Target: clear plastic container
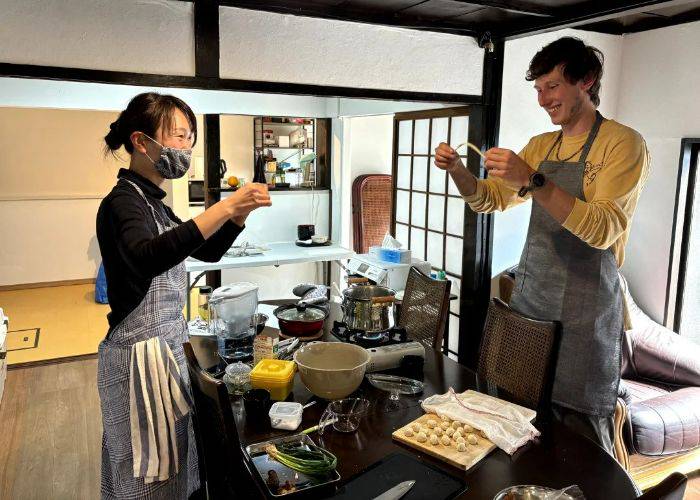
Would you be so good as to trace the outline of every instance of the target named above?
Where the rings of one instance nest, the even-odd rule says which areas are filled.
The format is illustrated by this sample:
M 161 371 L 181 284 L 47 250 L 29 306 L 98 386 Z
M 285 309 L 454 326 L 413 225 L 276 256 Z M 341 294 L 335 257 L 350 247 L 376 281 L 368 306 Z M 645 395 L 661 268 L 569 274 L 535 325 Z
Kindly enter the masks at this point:
M 274 429 L 291 430 L 296 430 L 299 426 L 302 420 L 303 407 L 300 403 L 292 402 L 275 402 L 270 409 L 269 414 L 271 425 Z
M 293 387 L 294 383 L 294 376 L 296 369 L 296 363 L 292 361 L 279 360 L 275 359 L 263 359 L 254 367 L 250 374 L 250 379 L 252 387 L 256 389 L 265 389 L 270 392 L 271 400 L 282 401 L 287 398 Z

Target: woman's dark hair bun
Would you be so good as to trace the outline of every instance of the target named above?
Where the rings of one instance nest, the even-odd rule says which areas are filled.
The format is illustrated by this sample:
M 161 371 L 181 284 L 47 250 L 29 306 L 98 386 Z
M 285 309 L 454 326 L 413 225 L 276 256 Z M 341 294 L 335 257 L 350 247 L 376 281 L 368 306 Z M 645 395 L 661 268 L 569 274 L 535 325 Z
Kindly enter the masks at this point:
M 130 138 L 133 132 L 139 131 L 155 138 L 157 130 L 163 126 L 167 131 L 172 123 L 174 113 L 177 108 L 184 113 L 189 123 L 190 130 L 194 136 L 193 147 L 196 142 L 197 136 L 197 128 L 195 115 L 189 106 L 183 101 L 175 96 L 159 94 L 154 92 L 146 92 L 135 96 L 114 122 L 110 124 L 110 130 L 104 138 L 105 142 L 105 153 L 114 152 L 123 146 L 129 154 L 133 153 L 133 145 Z
M 107 149 L 111 151 L 115 151 L 119 149 L 124 143 L 123 139 L 120 135 L 119 126 L 119 119 L 110 124 L 110 130 L 104 139 L 106 144 Z

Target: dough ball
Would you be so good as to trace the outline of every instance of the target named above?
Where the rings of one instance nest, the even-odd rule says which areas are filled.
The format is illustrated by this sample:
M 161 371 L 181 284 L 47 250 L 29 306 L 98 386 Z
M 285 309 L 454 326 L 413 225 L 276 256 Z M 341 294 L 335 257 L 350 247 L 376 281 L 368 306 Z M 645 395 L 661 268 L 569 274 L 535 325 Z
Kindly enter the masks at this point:
M 478 439 L 476 435 L 472 433 L 471 433 L 467 435 L 467 440 L 470 445 L 477 445 L 478 443 Z
M 442 428 L 438 427 L 437 426 L 434 430 L 434 434 L 439 437 L 443 435 L 444 432 Z
M 437 436 L 433 434 L 433 435 L 430 436 L 430 440 L 429 440 L 431 445 L 437 445 L 439 442 L 439 440 Z
M 460 431 L 455 431 L 452 437 L 455 440 L 459 440 L 457 439 L 462 438 L 462 435 Z
M 429 419 L 427 422 L 427 426 L 432 429 L 433 427 L 434 429 L 437 425 L 437 421 L 433 419 Z
M 452 425 L 452 428 L 456 430 L 460 428 L 461 427 L 460 422 L 456 421 L 453 421 L 451 425 Z
M 455 432 L 455 430 L 450 427 L 445 432 L 446 435 L 448 436 L 452 436 Z
M 457 451 L 460 452 L 465 452 L 467 449 L 466 445 L 462 442 L 457 444 Z
M 414 423 L 411 427 L 413 431 L 417 433 L 418 432 L 420 431 L 421 427 L 418 423 Z
M 463 431 L 467 433 L 469 432 L 473 432 L 474 428 L 467 424 L 463 424 Z
M 417 441 L 422 443 L 427 441 L 427 437 L 425 433 L 424 432 L 420 432 L 416 435 L 416 439 Z
M 487 439 L 487 438 L 486 434 L 483 431 L 479 430 L 478 433 L 482 438 Z
M 404 435 L 407 437 L 412 437 L 414 436 L 414 432 L 409 428 L 404 431 Z
M 443 421 L 440 425 L 440 427 L 444 430 L 450 429 L 450 423 L 446 421 Z
M 465 443 L 465 438 L 461 437 L 458 438 L 454 440 L 459 444 L 462 443 L 462 444 Z
M 448 422 L 448 423 L 450 422 L 450 418 L 444 415 L 443 415 L 440 417 L 443 422 Z
M 451 444 L 451 440 L 448 436 L 444 435 L 443 435 L 441 439 L 441 443 L 445 446 L 450 446 Z

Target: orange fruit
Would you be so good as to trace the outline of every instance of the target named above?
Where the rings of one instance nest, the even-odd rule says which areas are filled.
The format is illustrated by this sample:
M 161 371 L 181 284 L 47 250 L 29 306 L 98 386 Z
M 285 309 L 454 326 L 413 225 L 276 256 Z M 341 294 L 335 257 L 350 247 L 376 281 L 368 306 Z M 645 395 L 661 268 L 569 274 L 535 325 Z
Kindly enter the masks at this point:
M 229 178 L 228 176 L 227 182 L 230 187 L 237 187 L 239 183 L 239 179 L 235 176 L 230 176 Z

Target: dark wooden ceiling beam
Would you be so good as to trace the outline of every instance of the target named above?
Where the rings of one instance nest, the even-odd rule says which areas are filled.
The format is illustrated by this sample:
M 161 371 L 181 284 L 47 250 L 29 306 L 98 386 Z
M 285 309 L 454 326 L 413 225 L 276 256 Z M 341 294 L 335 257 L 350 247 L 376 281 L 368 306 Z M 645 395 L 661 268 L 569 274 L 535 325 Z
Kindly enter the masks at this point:
M 633 1 L 617 0 L 595 0 L 579 6 L 558 12 L 556 17 L 550 20 L 530 22 L 513 23 L 510 27 L 505 29 L 503 33 L 506 39 L 513 39 L 565 28 L 571 28 L 617 18 L 626 15 L 650 11 L 660 8 L 689 4 L 693 0 L 637 0 Z
M 478 36 L 481 30 L 477 30 L 460 24 L 442 20 L 433 21 L 424 19 L 419 19 L 400 14 L 373 13 L 365 9 L 360 10 L 349 6 L 345 7 L 314 5 L 302 0 L 286 0 L 282 3 L 264 2 L 257 0 L 219 0 L 219 6 L 233 7 L 259 11 L 263 11 L 341 21 L 390 26 L 394 27 L 453 34 L 474 37 Z
M 515 0 L 516 1 L 504 0 L 452 0 L 461 3 L 469 4 L 477 6 L 493 8 L 501 10 L 525 15 L 550 18 L 554 16 L 552 8 L 546 8 L 536 4 Z

